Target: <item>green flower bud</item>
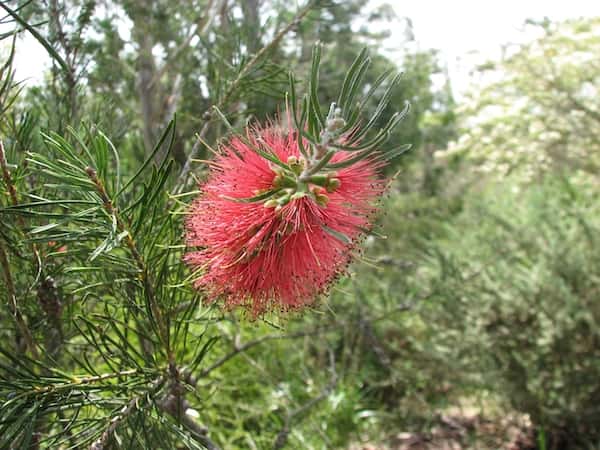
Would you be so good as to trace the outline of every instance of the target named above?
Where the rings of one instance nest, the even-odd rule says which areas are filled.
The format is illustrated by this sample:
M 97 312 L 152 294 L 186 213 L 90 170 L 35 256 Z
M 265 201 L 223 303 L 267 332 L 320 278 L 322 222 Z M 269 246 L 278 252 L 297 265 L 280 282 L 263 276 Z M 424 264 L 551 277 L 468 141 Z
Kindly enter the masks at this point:
M 290 199 L 293 200 L 297 200 L 302 198 L 306 196 L 306 193 L 304 192 L 295 192 L 295 193 L 291 195 Z
M 278 205 L 283 206 L 290 202 L 291 197 L 289 194 L 285 194 L 277 199 L 276 201 Z
M 323 206 L 323 207 L 327 206 L 328 202 L 329 202 L 329 198 L 327 195 L 323 194 L 315 194 L 315 200 L 319 206 Z
M 292 178 L 292 176 L 284 173 L 279 173 L 274 177 L 273 182 L 273 186 L 277 188 L 287 187 L 288 188 L 294 188 L 295 191 L 295 189 L 297 184 L 295 179 Z
M 293 155 L 290 155 L 287 160 L 287 164 L 289 165 L 291 170 L 293 171 L 295 175 L 300 175 L 303 169 L 304 165 L 304 160 L 303 158 L 299 158 Z
M 323 187 L 326 187 L 329 181 L 329 176 L 327 175 L 314 175 L 309 178 L 309 182 L 316 185 Z
M 338 189 L 341 185 L 341 181 L 337 178 L 329 178 L 327 183 L 325 187 L 326 187 L 327 192 L 331 193 Z

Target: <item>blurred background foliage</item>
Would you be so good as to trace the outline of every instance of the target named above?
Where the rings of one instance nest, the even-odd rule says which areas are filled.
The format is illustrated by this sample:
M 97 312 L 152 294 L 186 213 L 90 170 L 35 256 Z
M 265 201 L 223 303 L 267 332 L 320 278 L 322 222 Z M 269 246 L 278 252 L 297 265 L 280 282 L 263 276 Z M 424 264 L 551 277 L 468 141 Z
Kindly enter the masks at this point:
M 530 22 L 539 37 L 526 44 L 508 47 L 502 58 L 477 68 L 482 82 L 456 101 L 446 71 L 435 50 L 415 50 L 410 22 L 400 22 L 389 7 L 372 8 L 367 0 L 293 2 L 256 0 L 115 1 L 45 0 L 28 2 L 2 1 L 0 96 L 0 139 L 4 142 L 0 191 L 0 265 L 2 269 L 0 324 L 0 448 L 299 448 L 490 448 L 523 449 L 600 448 L 600 306 L 600 218 L 597 177 L 600 151 L 600 61 L 600 19 Z M 212 108 L 216 105 L 236 127 L 282 113 L 290 69 L 301 82 L 310 72 L 311 51 L 316 40 L 324 45 L 319 94 L 324 105 L 335 99 L 350 63 L 365 45 L 370 50 L 372 66 L 366 77 L 367 87 L 389 68 L 405 73 L 381 121 L 382 125 L 408 99 L 412 111 L 391 138 L 393 143 L 413 143 L 413 150 L 388 168 L 396 176 L 383 203 L 381 219 L 349 273 L 313 310 L 286 318 L 274 316 L 251 322 L 243 315 L 208 306 L 189 286 L 190 273 L 182 264 L 182 213 L 206 167 L 191 158 L 210 159 L 210 149 L 228 132 Z M 12 67 L 13 54 L 20 49 L 12 31 L 37 34 L 53 58 L 41 84 L 24 88 Z M 382 48 L 387 28 L 401 24 L 407 29 L 396 60 Z

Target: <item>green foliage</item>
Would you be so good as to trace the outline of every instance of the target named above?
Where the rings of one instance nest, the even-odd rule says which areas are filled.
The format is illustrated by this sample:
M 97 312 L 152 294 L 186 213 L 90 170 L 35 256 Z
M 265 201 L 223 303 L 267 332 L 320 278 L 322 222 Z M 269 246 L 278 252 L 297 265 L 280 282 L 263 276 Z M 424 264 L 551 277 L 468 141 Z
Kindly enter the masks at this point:
M 337 314 L 335 321 L 348 320 L 354 325 L 343 336 L 354 343 L 349 379 L 362 380 L 355 405 L 366 411 L 373 410 L 379 427 L 428 431 L 447 407 L 467 402 L 481 402 L 487 411 L 500 410 L 504 414 L 523 413 L 530 419 L 537 435 L 544 437 L 547 447 L 596 448 L 600 438 L 597 434 L 599 386 L 598 322 L 600 311 L 597 306 L 599 262 L 598 232 L 600 213 L 595 201 L 597 184 L 574 182 L 560 176 L 548 176 L 538 186 L 521 187 L 519 177 L 490 185 L 484 189 L 444 198 L 393 194 L 386 203 L 387 213 L 381 222 L 387 238 L 371 237 L 367 242 L 367 262 L 376 264 L 371 268 L 363 264 L 355 267 L 349 278 L 332 297 L 330 306 Z M 355 427 L 363 422 L 355 417 Z M 368 428 L 362 435 L 369 436 Z
M 374 127 L 381 115 L 388 107 L 391 94 L 397 86 L 400 75 L 386 72 L 381 75 L 363 98 L 356 98 L 362 86 L 365 75 L 370 65 L 370 60 L 366 49 L 362 50 L 347 71 L 337 102 L 332 102 L 326 116 L 322 109 L 318 96 L 319 72 L 322 48 L 318 45 L 314 47 L 308 93 L 304 95 L 297 110 L 297 98 L 295 90 L 295 80 L 291 74 L 290 81 L 290 99 L 292 110 L 292 116 L 297 131 L 304 136 L 314 151 L 310 151 L 301 146 L 301 151 L 307 159 L 313 152 L 324 153 L 325 147 L 331 147 L 331 157 L 337 149 L 352 152 L 356 155 L 343 163 L 322 163 L 325 168 L 338 169 L 369 156 L 376 151 L 381 152 L 385 159 L 391 159 L 411 146 L 401 145 L 386 151 L 383 146 L 389 139 L 391 133 L 408 112 L 409 104 L 405 102 L 404 109 L 393 114 L 383 127 Z M 383 85 L 385 89 L 374 112 L 367 120 L 364 109 L 375 91 Z M 340 140 L 340 136 L 353 132 L 348 139 Z M 357 129 L 360 124 L 360 130 L 352 132 Z M 366 138 L 369 133 L 373 134 Z
M 19 312 L 28 317 L 34 345 L 30 350 L 34 358 L 16 357 L 6 347 L 2 353 L 0 390 L 4 399 L 0 425 L 3 447 L 9 445 L 28 448 L 32 439 L 45 448 L 91 445 L 102 449 L 111 442 L 130 441 L 128 448 L 173 448 L 176 442 L 185 443 L 188 448 L 202 448 L 202 438 L 193 439 L 194 430 L 181 430 L 183 399 L 180 389 L 189 383 L 175 360 L 186 359 L 189 370 L 196 370 L 207 352 L 200 318 L 198 327 L 192 334 L 188 322 L 198 311 L 199 297 L 181 284 L 186 275 L 181 263 L 181 248 L 177 246 L 178 222 L 166 211 L 169 200 L 164 188 L 172 163 L 165 162 L 156 169 L 144 163 L 132 177 L 121 174 L 117 150 L 102 132 L 92 127 L 69 131 L 71 143 L 56 133 L 44 135 L 46 147 L 43 153 L 29 152 L 27 170 L 16 181 L 14 188 L 23 193 L 26 180 L 35 174 L 38 185 L 18 203 L 4 206 L 1 211 L 4 237 L 11 259 L 20 261 L 21 270 L 3 268 L 13 281 L 12 294 L 17 295 Z M 155 148 L 173 145 L 174 127 L 172 122 Z M 14 335 L 8 327 L 6 339 L 14 340 Z M 185 345 L 196 342 L 192 351 Z
M 516 410 L 528 414 L 534 424 L 554 446 L 596 445 L 599 438 L 596 425 L 600 417 L 598 406 L 600 368 L 597 324 L 600 312 L 596 301 L 600 268 L 598 232 L 600 213 L 597 208 L 593 186 L 579 186 L 562 179 L 552 178 L 524 192 L 507 189 L 505 184 L 488 188 L 484 194 L 479 193 L 448 228 L 448 235 L 429 251 L 431 257 L 427 269 L 430 284 L 436 287 L 430 306 L 424 313 L 424 319 L 435 332 L 434 342 L 450 356 L 449 360 L 460 361 L 459 369 L 467 379 L 472 374 L 472 382 L 498 395 Z
M 466 210 L 448 225 L 449 236 L 432 246 L 426 266 L 430 275 L 424 284 L 434 286 L 437 293 L 425 317 L 435 325 L 436 344 L 461 364 L 464 379 L 461 384 L 494 393 L 508 408 L 528 414 L 542 439 L 550 447 L 595 448 L 600 440 L 595 425 L 598 420 L 598 366 L 596 322 L 599 312 L 593 299 L 597 296 L 598 250 L 596 240 L 599 213 L 593 199 L 597 196 L 597 171 L 598 115 L 594 100 L 598 87 L 599 67 L 593 56 L 597 47 L 597 17 L 563 22 L 531 22 L 527 25 L 538 32 L 538 38 L 523 45 L 508 47 L 502 60 L 480 68 L 492 81 L 473 91 L 458 111 L 462 127 L 460 139 L 435 155 L 453 169 L 462 168 L 463 184 L 476 184 L 477 188 L 462 200 Z M 445 341 L 456 343 L 453 347 L 444 346 Z

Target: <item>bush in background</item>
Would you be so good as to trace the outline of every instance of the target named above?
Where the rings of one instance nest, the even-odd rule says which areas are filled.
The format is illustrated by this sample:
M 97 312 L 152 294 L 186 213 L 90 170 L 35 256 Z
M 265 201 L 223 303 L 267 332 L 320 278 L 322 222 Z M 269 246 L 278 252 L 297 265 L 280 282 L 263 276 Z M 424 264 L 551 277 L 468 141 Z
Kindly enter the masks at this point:
M 468 207 L 449 227 L 447 238 L 437 242 L 430 252 L 429 265 L 431 284 L 437 286 L 423 317 L 430 326 L 436 329 L 434 340 L 448 351 L 449 360 L 461 360 L 464 372 L 469 373 L 480 386 L 496 393 L 514 409 L 529 415 L 541 438 L 556 445 L 597 444 L 600 434 L 597 425 L 600 419 L 600 335 L 597 324 L 600 319 L 598 296 L 600 285 L 600 216 L 594 191 L 584 184 L 576 185 L 562 179 L 550 179 L 524 190 L 506 188 L 508 183 L 471 195 Z

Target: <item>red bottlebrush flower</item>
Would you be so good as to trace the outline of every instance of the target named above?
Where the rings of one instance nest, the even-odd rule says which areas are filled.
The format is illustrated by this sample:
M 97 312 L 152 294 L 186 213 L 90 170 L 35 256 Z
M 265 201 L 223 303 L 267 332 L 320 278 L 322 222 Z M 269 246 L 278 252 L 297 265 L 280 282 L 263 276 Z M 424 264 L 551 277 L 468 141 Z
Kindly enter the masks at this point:
M 212 163 L 208 179 L 201 185 L 201 194 L 192 204 L 186 222 L 186 238 L 188 246 L 198 248 L 185 256 L 185 262 L 202 273 L 194 284 L 207 292 L 211 300 L 222 299 L 227 307 L 244 306 L 255 315 L 274 309 L 295 309 L 312 303 L 346 268 L 361 236 L 370 226 L 377 202 L 384 189 L 384 181 L 378 173 L 381 163 L 371 156 L 334 172 L 326 171 L 309 179 L 300 190 L 288 188 L 290 181 L 278 166 L 259 154 L 256 149 L 270 153 L 291 167 L 298 166 L 297 175 L 306 161 L 301 157 L 297 133 L 273 126 L 248 130 L 247 139 L 233 137 L 223 145 Z M 356 154 L 340 150 L 333 155 L 330 163 L 343 162 Z

